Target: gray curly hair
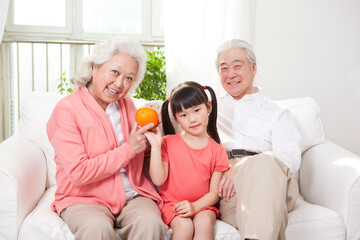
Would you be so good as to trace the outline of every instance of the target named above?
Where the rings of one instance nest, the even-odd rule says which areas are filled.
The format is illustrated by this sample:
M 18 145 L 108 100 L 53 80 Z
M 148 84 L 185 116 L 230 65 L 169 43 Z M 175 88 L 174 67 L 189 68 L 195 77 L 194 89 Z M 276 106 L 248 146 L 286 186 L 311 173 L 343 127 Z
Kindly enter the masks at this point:
M 146 63 L 147 57 L 145 52 L 142 46 L 138 42 L 131 40 L 124 40 L 117 37 L 105 41 L 101 43 L 96 44 L 92 54 L 85 58 L 78 69 L 75 77 L 71 79 L 71 83 L 77 88 L 82 86 L 86 86 L 88 83 L 92 81 L 92 69 L 93 65 L 100 66 L 108 61 L 115 55 L 119 53 L 125 53 L 132 57 L 137 61 L 138 65 L 138 70 L 134 81 L 127 95 L 132 94 L 141 82 L 143 80 L 146 69 Z
M 251 71 L 253 68 L 253 64 L 256 63 L 256 58 L 255 53 L 251 45 L 245 41 L 243 40 L 237 39 L 233 39 L 225 42 L 221 45 L 219 47 L 217 50 L 217 55 L 215 63 L 217 69 L 219 72 L 219 58 L 222 53 L 230 49 L 237 48 L 244 50 L 246 53 L 247 59 L 248 59 L 250 63 Z

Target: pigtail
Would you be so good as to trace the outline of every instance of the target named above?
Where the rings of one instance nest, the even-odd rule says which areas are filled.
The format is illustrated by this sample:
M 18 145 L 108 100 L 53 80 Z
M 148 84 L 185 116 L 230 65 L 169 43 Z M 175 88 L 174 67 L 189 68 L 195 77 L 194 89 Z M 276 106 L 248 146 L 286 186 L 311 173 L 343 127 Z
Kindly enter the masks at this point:
M 217 101 L 216 96 L 214 91 L 211 87 L 207 86 L 204 86 L 204 88 L 208 90 L 210 92 L 211 98 L 212 110 L 209 116 L 209 119 L 207 128 L 207 132 L 211 138 L 219 144 L 221 144 L 220 138 L 218 134 L 217 127 L 217 122 L 216 124 L 217 118 Z
M 163 130 L 165 135 L 171 134 L 175 134 L 175 130 L 170 119 L 168 108 L 169 108 L 169 100 L 166 100 L 162 105 L 161 113 L 162 121 Z

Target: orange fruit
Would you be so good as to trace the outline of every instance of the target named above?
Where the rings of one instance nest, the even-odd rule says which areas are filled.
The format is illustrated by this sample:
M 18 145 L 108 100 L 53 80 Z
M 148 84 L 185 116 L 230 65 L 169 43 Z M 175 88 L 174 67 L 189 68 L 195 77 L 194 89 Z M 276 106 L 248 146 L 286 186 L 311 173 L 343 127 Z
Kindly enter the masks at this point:
M 150 130 L 155 128 L 158 124 L 159 122 L 159 118 L 157 112 L 153 109 L 149 107 L 142 107 L 137 110 L 135 118 L 137 123 L 140 127 L 142 127 L 150 123 L 154 123 L 154 125 Z

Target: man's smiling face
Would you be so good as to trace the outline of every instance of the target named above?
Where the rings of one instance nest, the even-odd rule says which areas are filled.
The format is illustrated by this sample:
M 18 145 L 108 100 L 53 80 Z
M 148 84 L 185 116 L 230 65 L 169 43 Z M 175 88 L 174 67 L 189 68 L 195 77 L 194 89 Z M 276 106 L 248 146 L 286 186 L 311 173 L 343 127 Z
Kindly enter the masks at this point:
M 221 80 L 222 85 L 226 92 L 230 94 L 234 98 L 237 100 L 241 99 L 244 95 L 253 93 L 253 80 L 256 74 L 257 67 L 255 62 L 251 67 L 249 60 L 247 59 L 245 50 L 238 48 L 232 48 L 221 53 L 218 59 L 218 67 L 219 73 Z

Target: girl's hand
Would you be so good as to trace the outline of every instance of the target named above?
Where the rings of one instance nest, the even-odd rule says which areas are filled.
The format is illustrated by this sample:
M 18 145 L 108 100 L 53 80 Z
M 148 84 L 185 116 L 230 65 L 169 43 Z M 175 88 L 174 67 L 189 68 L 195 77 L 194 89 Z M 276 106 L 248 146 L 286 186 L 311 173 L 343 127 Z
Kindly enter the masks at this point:
M 153 131 L 149 131 L 144 133 L 144 134 L 150 143 L 153 148 L 159 148 L 161 147 L 162 139 L 162 135 L 159 127 L 156 127 Z
M 186 200 L 182 201 L 175 204 L 174 205 L 174 210 L 180 215 L 178 216 L 185 217 L 190 217 L 196 213 L 196 212 L 194 208 L 193 204 Z
M 147 145 L 147 139 L 144 134 L 145 133 L 153 126 L 153 123 L 151 123 L 139 129 L 137 129 L 137 124 L 135 124 L 128 137 L 127 142 L 133 149 L 135 152 L 137 154 L 144 151 L 146 149 Z

